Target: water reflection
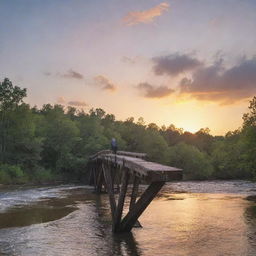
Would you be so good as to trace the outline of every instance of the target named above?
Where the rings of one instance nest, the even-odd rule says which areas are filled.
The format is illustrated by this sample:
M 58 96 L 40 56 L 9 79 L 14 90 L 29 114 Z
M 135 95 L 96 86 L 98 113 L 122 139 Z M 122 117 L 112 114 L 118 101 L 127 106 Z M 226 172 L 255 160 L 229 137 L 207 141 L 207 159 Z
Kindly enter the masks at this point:
M 134 256 L 139 256 L 141 255 L 138 243 L 135 239 L 133 233 L 113 234 L 111 230 L 111 214 L 108 201 L 108 196 L 103 194 L 101 195 L 95 194 L 95 200 L 94 205 L 96 210 L 95 213 L 96 219 L 101 228 L 97 232 L 97 237 L 102 238 L 101 243 L 103 239 L 106 243 L 105 246 L 98 255 L 107 256 L 112 255 L 121 256 L 125 256 L 129 255 Z
M 251 250 L 251 255 L 255 254 L 256 250 L 256 207 L 255 203 L 251 205 L 245 210 L 245 220 L 248 226 L 247 236 L 248 238 L 248 242 L 250 243 L 251 247 L 250 252 Z
M 85 188 L 71 189 L 60 194 L 54 198 L 41 198 L 40 203 L 34 202 L 19 207 L 7 209 L 5 213 L 0 213 L 0 222 L 2 226 L 0 230 L 0 255 L 17 256 L 43 255 L 94 256 L 136 256 L 167 255 L 184 256 L 215 256 L 219 255 L 246 256 L 256 256 L 256 202 L 244 200 L 244 196 L 239 193 L 234 193 L 236 183 L 232 189 L 232 193 L 186 193 L 188 187 L 179 183 L 175 187 L 180 187 L 183 193 L 172 193 L 172 188 L 167 186 L 160 197 L 155 199 L 141 218 L 144 229 L 134 229 L 132 233 L 126 234 L 113 235 L 111 231 L 111 217 L 107 195 L 98 195 Z M 208 183 L 200 183 L 200 189 L 207 191 Z M 221 190 L 225 189 L 225 181 L 221 185 Z M 230 191 L 231 184 L 227 183 L 228 191 Z M 26 225 L 38 222 L 36 225 Z M 216 187 L 218 184 L 210 184 Z M 24 224 L 15 225 L 19 222 Z M 242 189 L 240 184 L 239 191 Z
M 140 248 L 139 250 L 139 245 L 134 236 L 133 233 L 127 233 L 129 234 L 125 234 L 113 235 L 113 250 L 115 253 L 115 255 L 122 255 L 120 256 L 131 255 L 138 256 L 142 255 L 141 252 Z

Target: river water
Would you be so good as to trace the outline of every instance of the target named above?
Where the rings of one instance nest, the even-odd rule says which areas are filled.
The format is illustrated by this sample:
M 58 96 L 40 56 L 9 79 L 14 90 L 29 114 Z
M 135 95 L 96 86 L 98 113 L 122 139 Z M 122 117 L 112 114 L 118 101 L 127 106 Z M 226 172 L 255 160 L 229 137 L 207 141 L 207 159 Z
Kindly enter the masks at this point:
M 0 255 L 35 256 L 115 256 L 157 255 L 194 256 L 256 256 L 256 201 L 245 200 L 248 195 L 256 195 L 256 184 L 243 181 L 212 181 L 210 182 L 186 182 L 168 183 L 162 190 L 157 198 L 153 201 L 140 218 L 143 228 L 134 228 L 130 234 L 115 235 L 111 234 L 111 218 L 107 194 L 96 195 L 90 187 L 72 185 L 49 187 L 0 187 Z M 126 210 L 129 203 L 126 201 Z

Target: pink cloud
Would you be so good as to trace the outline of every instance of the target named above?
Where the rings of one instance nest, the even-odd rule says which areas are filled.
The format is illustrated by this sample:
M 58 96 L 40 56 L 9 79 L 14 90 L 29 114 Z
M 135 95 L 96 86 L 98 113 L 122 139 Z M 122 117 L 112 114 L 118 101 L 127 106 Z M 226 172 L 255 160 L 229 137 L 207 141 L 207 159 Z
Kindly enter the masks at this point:
M 123 18 L 123 22 L 127 25 L 135 25 L 141 23 L 149 23 L 153 21 L 156 17 L 160 16 L 166 11 L 169 9 L 169 4 L 165 2 L 163 2 L 156 6 L 147 10 L 141 11 L 136 11 L 130 12 Z

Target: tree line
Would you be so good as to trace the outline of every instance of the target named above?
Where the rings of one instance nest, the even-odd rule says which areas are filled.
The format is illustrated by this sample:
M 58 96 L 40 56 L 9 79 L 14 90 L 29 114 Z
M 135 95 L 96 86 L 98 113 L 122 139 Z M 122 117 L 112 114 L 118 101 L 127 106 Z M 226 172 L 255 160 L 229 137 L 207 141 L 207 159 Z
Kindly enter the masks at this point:
M 124 121 L 116 120 L 114 114 L 108 114 L 101 108 L 92 109 L 87 113 L 72 107 L 65 108 L 61 105 L 44 104 L 41 108 L 33 107 L 23 101 L 27 94 L 27 90 L 13 85 L 11 81 L 6 78 L 0 84 L 0 184 L 34 183 L 57 182 L 69 182 L 82 181 L 86 176 L 86 166 L 89 156 L 101 150 L 110 148 L 110 141 L 113 136 L 117 140 L 119 150 L 147 153 L 149 160 L 158 162 L 168 165 L 179 167 L 184 170 L 184 178 L 197 180 L 214 179 L 256 179 L 256 96 L 250 102 L 248 112 L 243 115 L 243 128 L 228 133 L 224 136 L 212 136 L 208 128 L 202 129 L 195 133 L 191 133 L 178 128 L 173 125 L 158 127 L 155 123 L 145 124 L 143 117 L 136 120 L 132 116 Z

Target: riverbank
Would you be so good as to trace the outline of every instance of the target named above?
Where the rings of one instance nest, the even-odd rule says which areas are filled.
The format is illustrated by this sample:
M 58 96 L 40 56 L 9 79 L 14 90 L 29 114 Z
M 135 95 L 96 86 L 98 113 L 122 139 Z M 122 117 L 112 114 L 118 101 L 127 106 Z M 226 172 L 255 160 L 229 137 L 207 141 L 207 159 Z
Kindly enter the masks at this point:
M 88 185 L 87 182 L 82 182 L 78 180 L 76 182 L 75 180 L 70 182 L 71 181 L 63 180 L 53 180 L 51 181 L 38 181 L 22 183 L 15 183 L 1 184 L 0 182 L 0 187 L 17 186 L 25 186 L 23 187 L 30 186 L 52 186 L 57 185 L 55 186 L 61 185 L 76 184 L 78 185 L 83 184 Z M 235 179 L 217 179 L 199 180 L 183 179 L 182 182 L 227 182 L 238 181 Z M 252 180 L 245 179 L 239 181 L 250 182 L 251 182 L 255 184 L 256 186 L 256 180 Z

